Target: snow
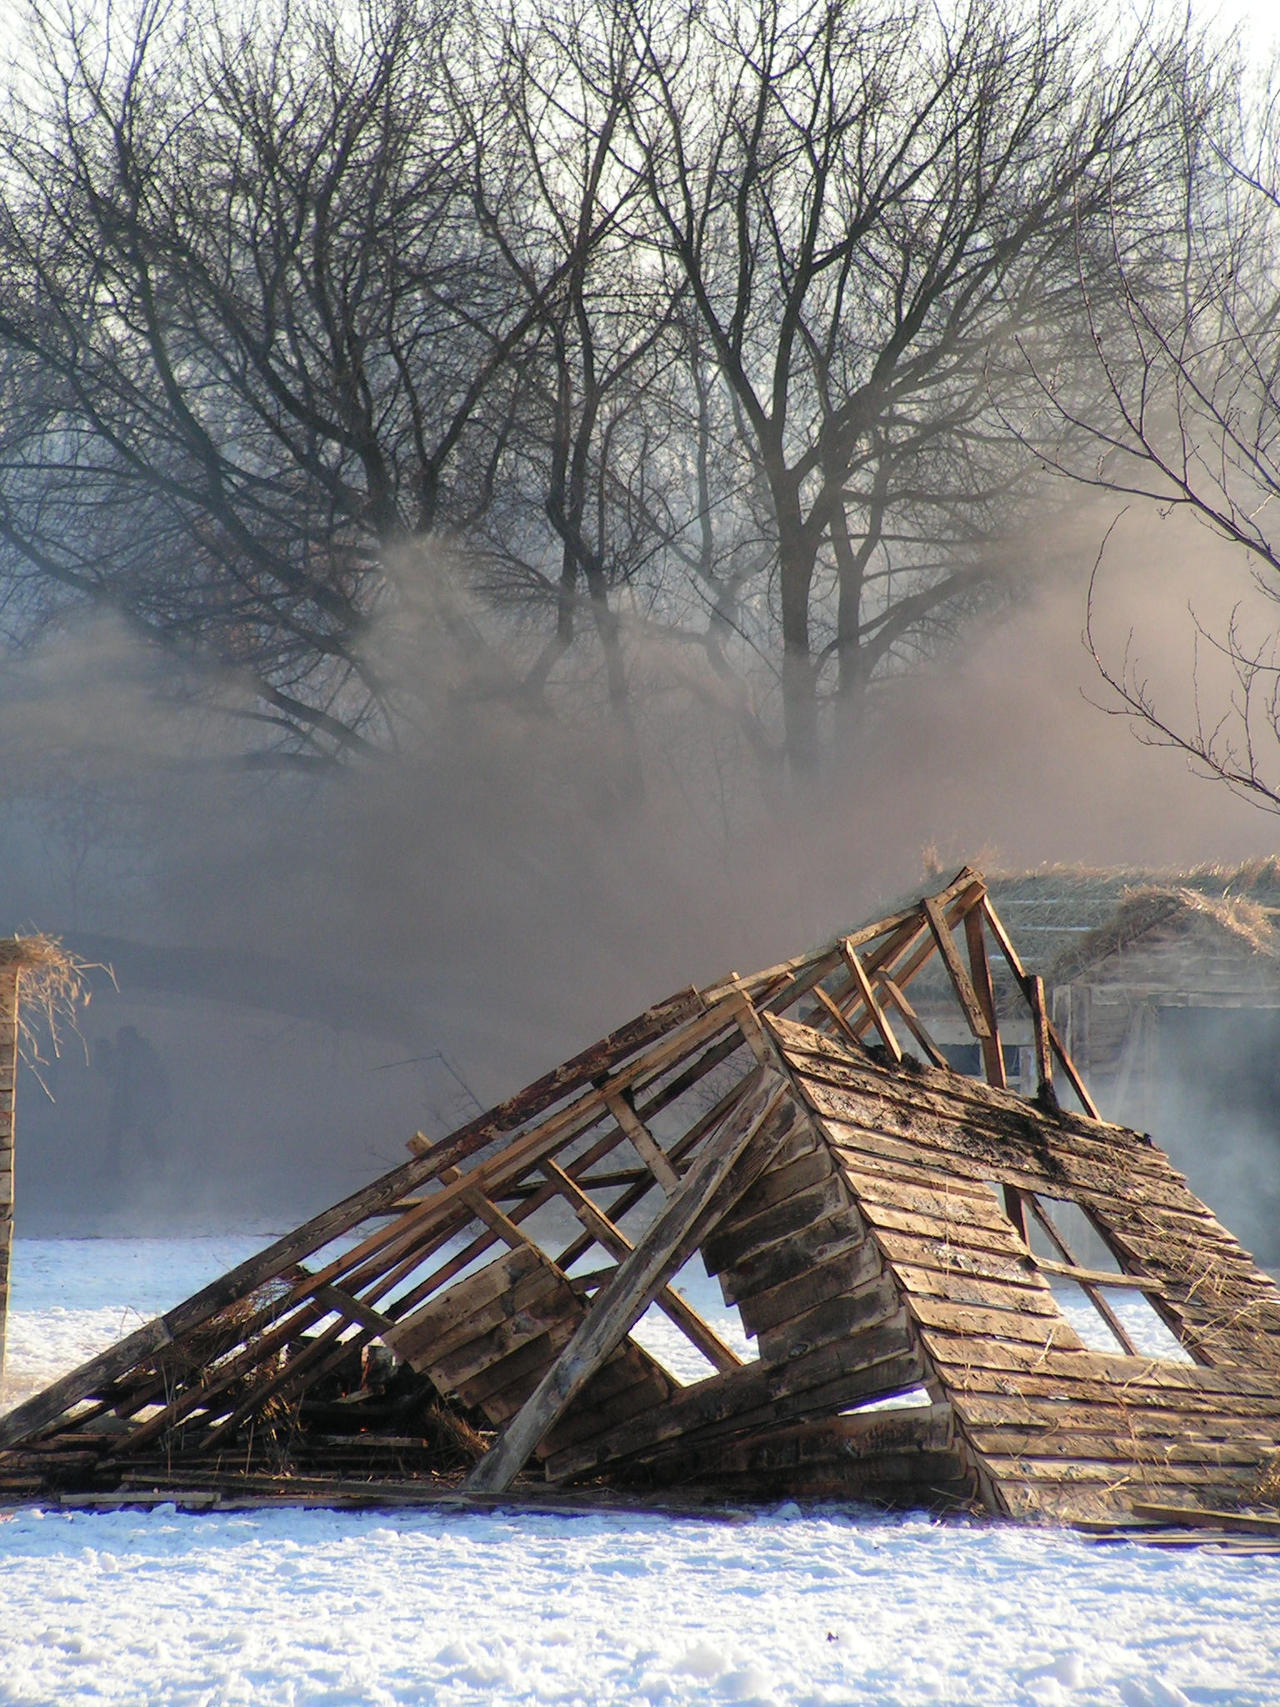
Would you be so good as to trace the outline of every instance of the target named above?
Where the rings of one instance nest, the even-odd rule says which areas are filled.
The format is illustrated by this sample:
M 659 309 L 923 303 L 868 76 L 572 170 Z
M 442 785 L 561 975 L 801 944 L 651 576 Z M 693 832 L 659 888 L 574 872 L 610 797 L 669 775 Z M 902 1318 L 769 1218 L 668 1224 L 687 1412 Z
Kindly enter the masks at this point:
M 784 1505 L 731 1523 L 629 1516 L 365 1514 L 290 1511 L 190 1516 L 172 1510 L 87 1514 L 27 1509 L 0 1515 L 0 1704 L 148 1703 L 150 1707 L 378 1707 L 394 1703 L 455 1707 L 492 1703 L 776 1704 L 787 1707 L 968 1707 L 1273 1707 L 1280 1698 L 1280 1560 L 1090 1544 L 1068 1533 Z M 18 1242 L 15 1259 L 10 1375 L 21 1390 L 96 1349 L 115 1333 L 193 1290 L 261 1241 L 230 1240 Z

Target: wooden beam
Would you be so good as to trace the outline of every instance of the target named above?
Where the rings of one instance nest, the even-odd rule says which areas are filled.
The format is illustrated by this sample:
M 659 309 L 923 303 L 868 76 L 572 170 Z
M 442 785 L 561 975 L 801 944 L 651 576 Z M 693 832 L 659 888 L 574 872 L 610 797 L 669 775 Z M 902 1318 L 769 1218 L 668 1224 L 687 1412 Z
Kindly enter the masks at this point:
M 571 1341 L 557 1357 L 521 1410 L 512 1418 L 489 1453 L 476 1465 L 465 1485 L 468 1491 L 504 1491 L 579 1391 L 614 1350 L 680 1262 L 690 1235 L 698 1228 L 709 1201 L 787 1093 L 787 1082 L 779 1075 L 761 1068 L 753 1076 L 756 1081 L 721 1129 L 707 1143 L 648 1232 L 598 1294 Z
M 964 915 L 964 924 L 973 988 L 988 1025 L 989 1035 L 980 1039 L 987 1082 L 997 1089 L 1007 1088 L 1002 1046 L 997 1021 L 993 982 L 986 948 L 981 907 L 974 907 Z
M 640 1120 L 624 1092 L 606 1093 L 606 1105 L 621 1129 L 668 1197 L 679 1187 L 679 1176 L 665 1152 Z
M 930 929 L 974 1037 L 982 1042 L 990 1037 L 990 1027 L 980 1005 L 969 976 L 960 958 L 951 929 L 942 910 L 931 897 L 926 897 L 922 903 L 929 923 Z
M 844 939 L 841 944 L 843 958 L 853 978 L 855 986 L 892 1060 L 896 1063 L 902 1063 L 903 1052 L 876 995 L 870 979 L 849 939 Z
M 848 1041 L 861 1048 L 860 1040 L 843 1011 L 821 985 L 817 985 L 812 992 L 835 1023 L 838 1032 Z
M 893 1004 L 898 1010 L 916 1041 L 933 1065 L 946 1071 L 953 1072 L 953 1068 L 936 1044 L 916 1012 L 908 997 L 895 980 L 886 973 L 879 973 L 878 981 Z
M 671 1287 L 664 1285 L 655 1298 L 657 1305 L 721 1374 L 740 1366 L 743 1360 L 722 1340 L 694 1308 Z M 550 1160 L 542 1165 L 549 1178 L 555 1181 L 578 1217 L 602 1247 L 617 1261 L 623 1261 L 635 1249 L 627 1237 L 558 1164 Z
M 1039 1093 L 1056 1101 L 1053 1083 L 1053 1053 L 1043 979 L 1037 975 L 1028 975 L 1025 987 L 1033 1024 L 1036 1056 Z

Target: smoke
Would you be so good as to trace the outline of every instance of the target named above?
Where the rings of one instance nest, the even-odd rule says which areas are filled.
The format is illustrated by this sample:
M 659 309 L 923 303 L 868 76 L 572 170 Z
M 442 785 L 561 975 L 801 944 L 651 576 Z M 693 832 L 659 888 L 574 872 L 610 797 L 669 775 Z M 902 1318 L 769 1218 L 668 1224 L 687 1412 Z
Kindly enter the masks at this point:
M 1082 644 L 1083 586 L 1107 518 L 1086 516 L 1055 553 L 1028 542 L 1028 591 L 1011 614 L 963 637 L 945 660 L 899 680 L 879 696 L 860 747 L 836 752 L 812 782 L 787 788 L 749 752 L 734 699 L 689 691 L 689 660 L 655 645 L 633 653 L 634 728 L 610 724 L 589 656 L 570 656 L 543 704 L 530 705 L 478 614 L 463 645 L 425 599 L 385 639 L 404 717 L 401 750 L 330 774 L 242 768 L 241 685 L 193 678 L 99 619 L 65 630 L 10 666 L 0 688 L 0 929 L 52 929 L 115 969 L 119 992 L 100 974 L 82 1049 L 54 1072 L 52 1105 L 24 1084 L 19 1118 L 20 1198 L 28 1226 L 104 1225 L 151 1215 L 209 1221 L 294 1218 L 398 1159 L 414 1128 L 442 1131 L 674 989 L 794 954 L 919 887 L 927 859 L 1016 869 L 1056 861 L 1172 867 L 1270 852 L 1272 824 L 1096 708 L 1099 687 Z M 1113 537 L 1119 646 L 1132 619 L 1161 659 L 1175 659 L 1186 616 L 1176 583 L 1198 584 L 1206 537 L 1148 520 Z M 153 1141 L 123 1097 L 108 1047 L 128 1024 L 154 1049 L 166 1087 Z

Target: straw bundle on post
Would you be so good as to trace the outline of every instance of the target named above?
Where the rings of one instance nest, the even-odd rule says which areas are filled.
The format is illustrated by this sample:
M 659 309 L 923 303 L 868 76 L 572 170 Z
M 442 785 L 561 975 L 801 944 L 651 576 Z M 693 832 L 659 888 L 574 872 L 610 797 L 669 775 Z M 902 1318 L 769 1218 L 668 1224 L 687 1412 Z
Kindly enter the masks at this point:
M 76 1010 L 86 999 L 83 980 L 84 966 L 64 950 L 57 939 L 40 934 L 0 940 L 0 1380 L 3 1376 L 14 1207 L 14 1123 L 17 1068 L 20 1045 L 33 1065 L 40 1061 L 37 1021 L 42 1022 L 56 1050 L 60 1023 L 73 1023 Z

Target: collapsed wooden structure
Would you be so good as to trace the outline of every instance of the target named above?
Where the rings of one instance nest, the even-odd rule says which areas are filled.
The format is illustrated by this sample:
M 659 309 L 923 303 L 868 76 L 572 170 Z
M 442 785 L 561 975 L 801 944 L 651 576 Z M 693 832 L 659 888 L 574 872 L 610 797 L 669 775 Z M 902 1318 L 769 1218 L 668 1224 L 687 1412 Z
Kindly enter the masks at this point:
M 797 1494 L 983 1508 L 1005 1516 L 1077 1520 L 1124 1519 L 1143 1501 L 1217 1507 L 1249 1499 L 1280 1439 L 1280 1294 L 1147 1138 L 1100 1120 L 1048 1013 L 1042 981 L 1025 969 L 972 869 L 936 893 L 791 962 L 674 996 L 502 1104 L 301 1227 L 0 1419 L 0 1488 L 13 1497 L 67 1490 L 308 1488 L 321 1498 L 353 1486 L 424 1490 L 460 1480 L 477 1496 L 543 1483 L 768 1497 Z M 952 1071 L 913 1005 L 908 988 L 931 962 L 941 966 L 983 1058 L 985 1084 Z M 998 954 L 1028 1019 L 1039 1083 L 1034 1099 L 1009 1091 L 991 964 Z M 675 1288 L 680 1268 L 697 1254 L 737 1311 L 758 1355 L 736 1349 Z M 706 1377 L 682 1383 L 631 1330 L 656 1305 L 705 1361 Z M 1111 1347 L 1090 1349 L 1064 1288 Z M 1152 1349 L 1130 1306 L 1165 1335 Z

